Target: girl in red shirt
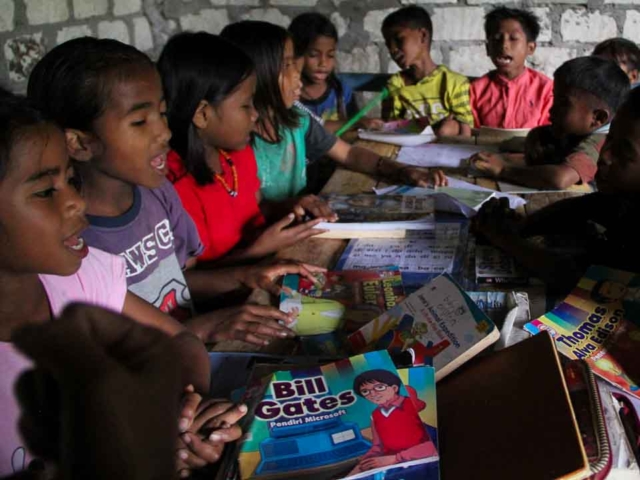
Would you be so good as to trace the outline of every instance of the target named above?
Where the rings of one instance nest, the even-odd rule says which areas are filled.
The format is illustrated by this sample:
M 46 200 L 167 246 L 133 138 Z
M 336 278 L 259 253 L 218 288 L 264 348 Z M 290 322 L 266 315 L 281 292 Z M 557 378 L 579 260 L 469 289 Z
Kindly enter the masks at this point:
M 198 260 L 206 261 L 215 260 L 226 255 L 226 259 L 255 258 L 269 254 L 321 232 L 313 227 L 325 219 L 320 218 L 292 227 L 296 215 L 291 213 L 267 228 L 260 207 L 260 187 L 255 156 L 249 143 L 258 115 L 253 104 L 256 80 L 253 63 L 242 50 L 217 36 L 202 32 L 195 33 L 185 32 L 171 38 L 161 54 L 158 65 L 162 78 L 168 110 L 168 123 L 173 135 L 170 143 L 173 150 L 169 155 L 169 177 L 177 191 L 185 208 L 196 224 L 205 249 Z

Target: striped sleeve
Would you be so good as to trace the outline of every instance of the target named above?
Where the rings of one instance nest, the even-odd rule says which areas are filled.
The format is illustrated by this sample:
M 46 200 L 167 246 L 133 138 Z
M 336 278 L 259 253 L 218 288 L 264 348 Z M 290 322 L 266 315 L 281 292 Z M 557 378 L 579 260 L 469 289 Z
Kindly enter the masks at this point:
M 447 84 L 446 91 L 449 101 L 448 110 L 453 114 L 455 119 L 460 122 L 465 123 L 473 127 L 474 121 L 470 103 L 469 82 L 467 78 L 457 74 L 454 74 L 449 77 Z

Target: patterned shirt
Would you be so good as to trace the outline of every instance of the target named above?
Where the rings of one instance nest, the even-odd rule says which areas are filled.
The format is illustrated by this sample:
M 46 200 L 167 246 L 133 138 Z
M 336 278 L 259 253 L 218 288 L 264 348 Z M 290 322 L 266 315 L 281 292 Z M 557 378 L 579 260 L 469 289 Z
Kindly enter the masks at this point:
M 429 117 L 432 123 L 436 123 L 452 113 L 456 121 L 473 125 L 473 116 L 471 111 L 469 95 L 469 82 L 466 76 L 450 71 L 447 67 L 440 65 L 430 74 L 420 80 L 414 85 L 407 85 L 401 72 L 395 74 L 389 79 L 388 86 L 391 93 L 390 99 L 393 105 L 391 119 L 408 119 L 424 117 Z

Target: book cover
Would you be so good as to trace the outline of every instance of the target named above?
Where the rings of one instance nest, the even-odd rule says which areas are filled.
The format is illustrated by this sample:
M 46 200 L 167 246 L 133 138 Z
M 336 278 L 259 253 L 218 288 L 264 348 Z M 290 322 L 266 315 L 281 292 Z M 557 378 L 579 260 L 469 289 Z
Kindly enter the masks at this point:
M 576 287 L 563 302 L 550 312 L 524 326 L 531 333 L 536 334 L 542 331 L 547 331 L 554 337 L 558 350 L 568 358 L 585 360 L 590 366 L 595 374 L 640 398 L 638 379 L 640 379 L 640 366 L 638 360 L 640 349 L 640 329 L 627 319 L 637 318 L 640 311 L 640 275 L 599 266 L 591 266 Z
M 499 339 L 500 333 L 493 322 L 478 307 L 471 299 L 453 280 L 449 275 L 443 274 L 409 296 L 402 302 L 348 337 L 352 350 L 356 352 L 385 349 L 394 355 L 411 348 L 415 354 L 417 363 L 424 363 L 435 367 L 437 380 L 442 379 L 453 370 Z
M 476 244 L 475 251 L 475 260 L 476 282 L 478 285 L 487 284 L 496 284 L 525 285 L 529 283 L 529 277 L 516 262 L 515 259 L 492 245 Z
M 294 479 L 307 478 L 323 480 L 335 478 L 429 480 L 439 479 L 438 462 L 435 382 L 433 368 L 421 367 L 397 371 L 388 354 L 383 351 L 360 355 L 331 364 L 277 372 L 270 376 L 262 398 L 252 409 L 252 417 L 246 428 L 247 435 L 239 448 L 238 463 L 239 479 Z

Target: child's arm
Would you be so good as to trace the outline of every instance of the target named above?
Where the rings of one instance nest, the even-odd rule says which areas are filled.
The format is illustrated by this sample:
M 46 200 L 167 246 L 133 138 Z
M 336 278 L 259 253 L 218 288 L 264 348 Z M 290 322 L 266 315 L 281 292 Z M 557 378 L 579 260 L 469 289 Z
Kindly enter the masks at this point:
M 506 161 L 502 161 L 496 160 L 498 156 L 487 156 L 479 154 L 472 161 L 473 166 L 479 171 L 488 174 L 497 179 L 507 180 L 517 184 L 539 189 L 543 189 L 564 190 L 571 186 L 580 182 L 580 176 L 575 169 L 567 165 L 537 165 L 533 166 L 525 165 L 520 165 Z
M 565 291 L 573 286 L 583 272 L 583 266 L 578 259 L 569 255 L 554 253 L 533 244 L 522 237 L 521 232 L 522 224 L 513 216 L 513 211 L 505 207 L 505 203 L 490 199 L 481 209 L 473 220 L 473 228 L 476 233 L 482 235 L 493 244 L 513 257 L 522 265 L 543 281 L 551 288 Z
M 127 291 L 122 313 L 139 323 L 152 327 L 174 336 L 178 336 L 183 347 L 181 360 L 183 368 L 183 376 L 186 385 L 191 383 L 200 393 L 209 391 L 210 373 L 210 368 L 208 356 L 205 347 L 197 337 L 187 332 L 184 326 L 174 319 L 132 293 Z
M 328 152 L 328 156 L 345 168 L 372 175 L 384 177 L 389 181 L 425 187 L 429 185 L 442 186 L 448 184 L 443 171 L 430 169 L 408 166 L 377 154 L 365 148 L 350 145 L 339 138 L 334 145 Z
M 448 127 L 452 133 L 458 131 L 453 135 L 471 136 L 471 127 L 474 123 L 474 117 L 471 109 L 470 96 L 470 85 L 466 79 L 462 82 L 454 82 L 451 90 L 447 92 L 447 100 L 450 116 L 447 120 L 457 123 Z M 439 135 L 449 135 L 446 128 Z M 448 126 L 444 124 L 441 129 Z

